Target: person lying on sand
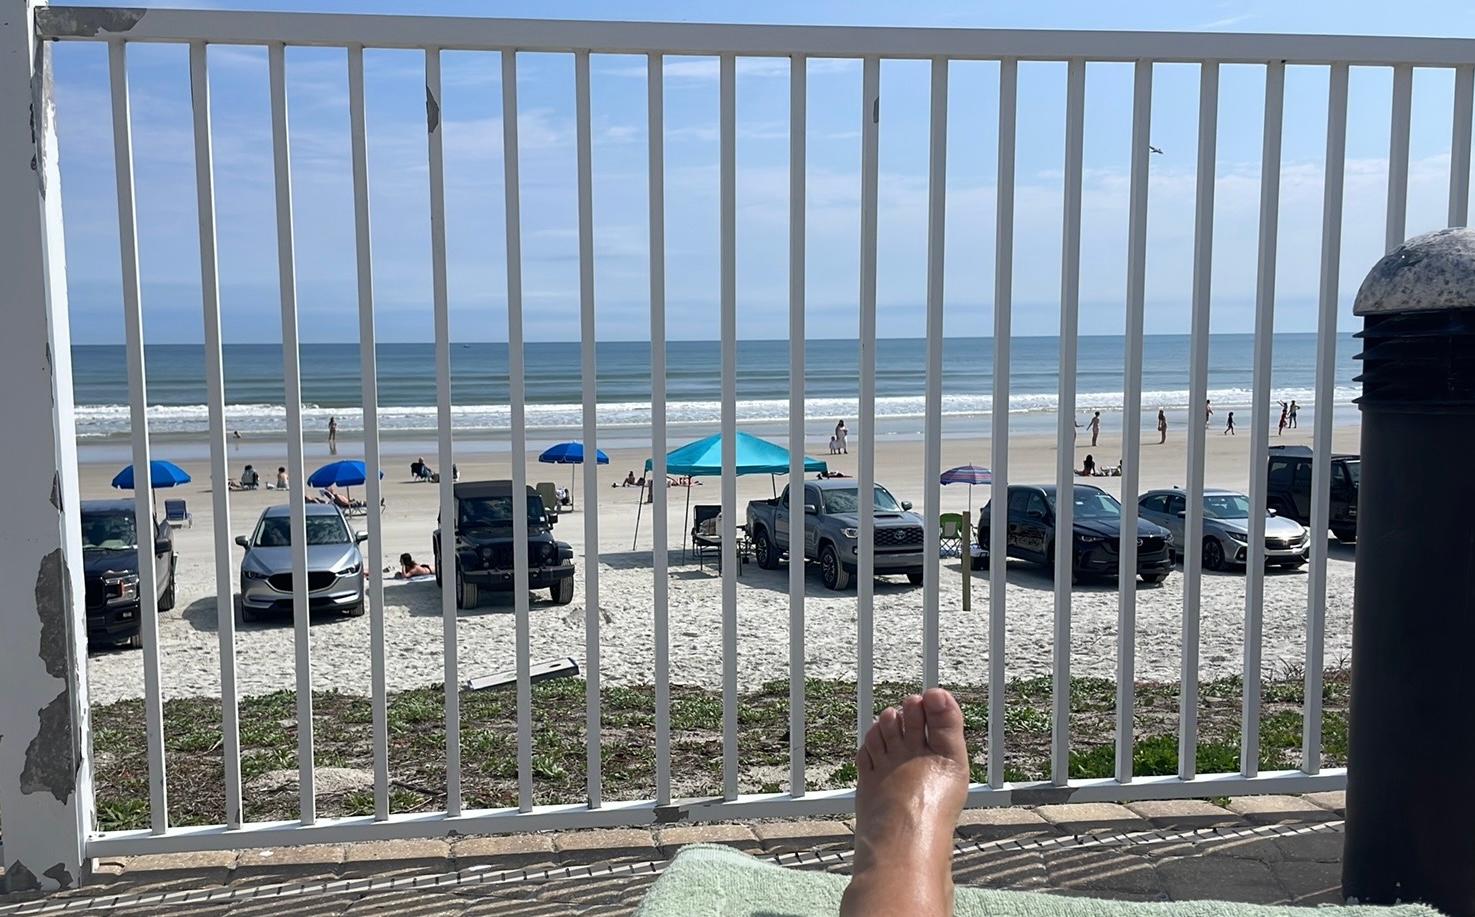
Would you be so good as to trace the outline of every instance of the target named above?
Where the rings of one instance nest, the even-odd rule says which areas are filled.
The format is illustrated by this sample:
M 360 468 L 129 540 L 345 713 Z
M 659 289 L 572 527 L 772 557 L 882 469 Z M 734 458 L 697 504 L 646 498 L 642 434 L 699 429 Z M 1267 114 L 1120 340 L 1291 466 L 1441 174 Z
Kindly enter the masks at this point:
M 840 917 L 905 914 L 920 917 L 944 917 L 953 913 L 954 891 L 952 876 L 953 833 L 968 793 L 969 761 L 965 742 L 963 715 L 957 702 L 947 690 L 932 687 L 922 694 L 907 696 L 899 707 L 889 707 L 875 719 L 854 759 L 857 769 L 855 856 L 852 878 L 842 897 Z
M 418 576 L 434 575 L 433 565 L 417 563 L 409 553 L 402 553 L 399 558 L 400 569 L 394 575 L 394 579 L 411 579 Z

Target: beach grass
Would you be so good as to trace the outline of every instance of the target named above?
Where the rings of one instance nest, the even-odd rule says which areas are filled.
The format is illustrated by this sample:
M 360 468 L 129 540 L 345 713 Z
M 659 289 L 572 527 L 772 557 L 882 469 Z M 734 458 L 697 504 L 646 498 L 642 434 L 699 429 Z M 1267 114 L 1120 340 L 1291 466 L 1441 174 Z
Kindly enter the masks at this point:
M 170 819 L 176 825 L 215 824 L 225 821 L 220 704 L 212 698 L 180 698 L 164 704 Z M 290 819 L 297 817 L 297 734 L 293 691 L 243 698 L 238 707 L 246 820 Z M 439 686 L 391 694 L 386 703 L 391 809 L 396 812 L 434 811 L 445 806 L 444 697 Z M 317 769 L 334 768 L 332 785 L 320 777 L 317 805 L 321 817 L 373 814 L 372 704 L 366 697 L 338 692 L 314 693 L 314 750 Z M 144 828 L 149 825 L 148 770 L 142 701 L 129 699 L 92 710 L 98 826 L 104 830 Z M 567 678 L 533 685 L 532 763 L 536 803 L 574 803 L 586 800 L 585 681 Z M 461 694 L 462 793 L 466 808 L 509 806 L 517 803 L 516 695 L 511 687 Z M 609 687 L 602 690 L 602 788 L 606 800 L 650 798 L 655 794 L 654 688 Z M 721 793 L 723 699 L 718 691 L 675 685 L 670 692 L 673 795 L 680 799 Z M 812 679 L 806 683 L 806 766 L 810 789 L 854 785 L 855 683 Z M 739 697 L 739 756 L 743 792 L 778 792 L 788 787 L 788 681 L 774 681 Z M 1010 681 L 1005 694 L 1006 780 L 1044 779 L 1049 770 L 1051 680 L 1041 677 Z M 1073 779 L 1113 775 L 1116 685 L 1108 679 L 1078 678 L 1071 681 L 1072 743 L 1069 770 Z M 1140 775 L 1173 774 L 1178 768 L 1178 684 L 1145 682 L 1136 685 L 1134 772 Z M 1304 678 L 1288 669 L 1264 680 L 1262 696 L 1260 768 L 1267 770 L 1300 766 Z M 1239 771 L 1241 680 L 1231 677 L 1200 684 L 1198 773 Z M 1323 766 L 1346 764 L 1349 670 L 1333 667 L 1324 676 Z M 983 686 L 954 687 L 964 711 L 976 781 L 986 780 L 987 695 Z M 888 682 L 875 686 L 876 711 L 896 702 L 918 686 Z

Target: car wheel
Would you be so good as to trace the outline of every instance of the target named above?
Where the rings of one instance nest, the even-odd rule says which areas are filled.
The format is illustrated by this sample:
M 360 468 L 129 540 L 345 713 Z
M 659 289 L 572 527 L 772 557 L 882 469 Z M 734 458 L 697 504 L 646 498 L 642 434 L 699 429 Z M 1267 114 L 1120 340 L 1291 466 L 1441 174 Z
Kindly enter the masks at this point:
M 176 581 L 172 562 L 171 569 L 166 588 L 159 597 L 158 604 L 158 610 L 160 613 L 171 610 L 176 606 Z
M 762 569 L 771 570 L 777 569 L 780 565 L 778 552 L 766 530 L 759 529 L 754 539 L 754 553 L 758 564 Z
M 437 588 L 443 588 L 440 557 L 439 551 L 433 552 L 433 564 L 435 581 Z
M 1222 545 L 1217 538 L 1210 536 L 1203 539 L 1203 567 L 1211 571 L 1221 571 L 1225 565 L 1225 557 Z
M 925 571 L 908 571 L 906 574 L 908 581 L 912 586 L 920 586 L 924 584 L 925 578 Z
M 1342 528 L 1340 529 L 1333 529 L 1333 535 L 1340 543 L 1351 543 L 1356 541 L 1356 529 L 1351 529 Z
M 843 591 L 849 584 L 849 575 L 839 560 L 838 555 L 833 545 L 827 544 L 822 548 L 820 557 L 822 581 L 827 588 L 833 591 Z
M 456 571 L 455 584 L 457 608 L 462 609 L 475 607 L 478 601 L 478 588 L 476 584 L 466 582 L 461 569 L 458 564 Z
M 984 554 L 974 555 L 970 556 L 970 569 L 973 571 L 980 571 L 988 569 L 989 565 L 989 557 L 985 552 Z
M 570 576 L 550 587 L 551 598 L 554 603 L 560 605 L 566 605 L 572 603 L 574 592 L 574 578 Z
M 143 638 L 141 630 L 128 638 L 124 643 L 126 647 L 134 649 L 142 649 L 144 644 Z
M 1168 573 L 1155 573 L 1151 574 L 1142 574 L 1141 577 L 1144 583 L 1153 584 L 1161 584 L 1167 577 Z
M 360 617 L 364 615 L 365 611 L 365 603 L 362 599 L 354 605 L 347 607 L 344 611 L 345 617 Z
M 1046 565 L 1049 575 L 1053 581 L 1055 577 L 1055 561 L 1056 557 L 1055 552 L 1055 547 L 1052 542 L 1047 548 L 1046 559 Z M 1080 577 L 1073 564 L 1070 573 L 1070 582 L 1072 586 L 1078 585 L 1080 581 Z
M 257 620 L 257 614 L 244 603 L 243 596 L 238 594 L 235 598 L 236 609 L 239 613 L 239 617 L 242 623 L 250 623 Z

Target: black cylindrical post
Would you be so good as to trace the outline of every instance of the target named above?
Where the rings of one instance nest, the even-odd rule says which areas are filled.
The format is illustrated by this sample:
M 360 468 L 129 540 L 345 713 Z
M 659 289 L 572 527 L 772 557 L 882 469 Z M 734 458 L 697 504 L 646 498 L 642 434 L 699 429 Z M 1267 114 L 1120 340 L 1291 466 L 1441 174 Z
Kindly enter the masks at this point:
M 1475 571 L 1475 245 L 1475 230 L 1448 229 L 1413 238 L 1381 260 L 1362 283 L 1353 311 L 1363 319 L 1361 473 L 1356 559 L 1346 836 L 1343 863 L 1343 894 L 1364 903 L 1424 902 L 1454 917 L 1475 916 L 1475 793 L 1468 782 L 1475 771 Z

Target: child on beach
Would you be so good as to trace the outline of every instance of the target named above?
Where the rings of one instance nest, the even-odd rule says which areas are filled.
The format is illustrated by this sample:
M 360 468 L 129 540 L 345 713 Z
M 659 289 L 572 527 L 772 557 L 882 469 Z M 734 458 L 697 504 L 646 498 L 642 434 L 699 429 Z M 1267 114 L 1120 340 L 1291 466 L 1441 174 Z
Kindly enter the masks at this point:
M 1234 412 L 1230 411 L 1227 417 L 1227 423 L 1222 435 L 1235 435 Z

